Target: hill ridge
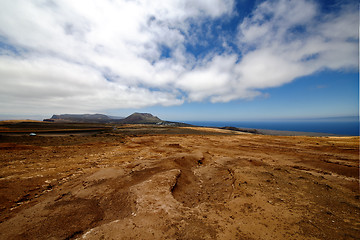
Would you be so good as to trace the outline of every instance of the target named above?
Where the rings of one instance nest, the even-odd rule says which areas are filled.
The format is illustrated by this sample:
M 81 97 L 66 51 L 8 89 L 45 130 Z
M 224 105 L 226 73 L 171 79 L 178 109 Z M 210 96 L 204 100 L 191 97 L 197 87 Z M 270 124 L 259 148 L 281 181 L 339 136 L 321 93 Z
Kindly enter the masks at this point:
M 52 115 L 52 117 L 48 119 L 44 119 L 43 121 L 52 122 L 64 122 L 85 123 L 115 123 L 134 124 L 138 124 L 142 123 L 147 124 L 153 124 L 165 122 L 156 116 L 154 116 L 150 113 L 142 113 L 136 112 L 126 117 L 110 116 L 103 114 L 95 113 L 97 114 L 56 114 Z

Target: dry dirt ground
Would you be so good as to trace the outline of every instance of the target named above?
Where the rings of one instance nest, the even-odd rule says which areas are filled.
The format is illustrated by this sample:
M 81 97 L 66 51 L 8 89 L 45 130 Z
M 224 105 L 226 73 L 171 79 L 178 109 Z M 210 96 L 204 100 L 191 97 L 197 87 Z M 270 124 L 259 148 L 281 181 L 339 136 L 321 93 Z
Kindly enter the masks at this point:
M 246 239 L 360 239 L 359 160 L 359 137 L 288 137 L 245 134 L 223 130 L 188 128 L 158 128 L 151 130 L 146 127 L 137 126 L 118 129 L 112 132 L 91 135 L 35 136 L 0 136 L 0 239 Z

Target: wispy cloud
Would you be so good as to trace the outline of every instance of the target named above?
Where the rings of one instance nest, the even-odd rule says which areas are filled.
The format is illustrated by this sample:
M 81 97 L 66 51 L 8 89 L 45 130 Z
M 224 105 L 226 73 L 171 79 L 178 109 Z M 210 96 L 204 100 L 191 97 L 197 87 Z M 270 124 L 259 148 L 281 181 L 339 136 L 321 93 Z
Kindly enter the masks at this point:
M 239 61 L 226 62 L 228 71 L 218 74 L 213 74 L 218 56 L 211 59 L 205 69 L 203 77 L 207 74 L 218 80 L 227 72 L 229 81 L 223 81 L 223 86 L 215 86 L 213 90 L 222 90 L 220 94 L 208 91 L 208 97 L 215 102 L 220 101 L 224 102 L 241 98 L 250 98 L 261 94 L 260 90 L 272 87 L 277 87 L 290 82 L 299 77 L 308 75 L 326 69 L 336 70 L 343 69 L 356 69 L 358 48 L 357 41 L 357 18 L 357 10 L 348 5 L 342 6 L 338 11 L 330 13 L 321 13 L 317 5 L 308 1 L 293 1 L 282 0 L 265 2 L 258 6 L 250 17 L 245 18 L 238 28 L 238 46 L 242 55 Z M 195 86 L 201 76 L 195 75 L 191 81 Z M 234 57 L 230 55 L 222 55 L 221 58 L 230 60 Z M 198 89 L 194 89 L 196 94 Z M 195 98 L 192 100 L 200 100 Z
M 214 35 L 210 30 L 217 23 L 236 17 L 233 0 L 205 0 L 201 1 L 181 0 L 172 1 L 164 0 L 110 1 L 106 0 L 90 1 L 36 1 L 15 0 L 0 2 L 0 110 L 8 114 L 40 112 L 47 114 L 54 112 L 89 112 L 110 109 L 143 107 L 157 105 L 179 105 L 186 101 L 200 101 L 225 102 L 237 99 L 250 99 L 262 94 L 263 89 L 280 86 L 302 76 L 326 69 L 357 69 L 358 18 L 357 7 L 343 5 L 334 12 L 323 13 L 315 3 L 303 0 L 292 1 L 284 0 L 264 2 L 255 8 L 252 14 L 242 20 L 238 26 L 235 38 L 221 29 L 224 35 Z M 192 49 L 202 45 L 206 51 L 197 55 Z

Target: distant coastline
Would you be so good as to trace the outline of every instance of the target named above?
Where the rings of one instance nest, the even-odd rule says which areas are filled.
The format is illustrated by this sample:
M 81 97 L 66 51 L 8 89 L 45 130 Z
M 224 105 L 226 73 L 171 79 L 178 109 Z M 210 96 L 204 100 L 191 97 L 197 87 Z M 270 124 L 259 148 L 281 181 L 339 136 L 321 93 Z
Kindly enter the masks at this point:
M 233 127 L 242 128 L 256 129 L 262 131 L 266 134 L 267 133 L 271 133 L 271 129 L 274 135 L 278 135 L 275 131 L 295 132 L 299 133 L 300 132 L 315 133 L 309 135 L 325 135 L 327 134 L 332 135 L 359 136 L 359 121 L 335 121 L 317 120 L 315 121 L 184 121 L 186 123 L 199 126 L 218 127 L 222 127 L 229 126 Z

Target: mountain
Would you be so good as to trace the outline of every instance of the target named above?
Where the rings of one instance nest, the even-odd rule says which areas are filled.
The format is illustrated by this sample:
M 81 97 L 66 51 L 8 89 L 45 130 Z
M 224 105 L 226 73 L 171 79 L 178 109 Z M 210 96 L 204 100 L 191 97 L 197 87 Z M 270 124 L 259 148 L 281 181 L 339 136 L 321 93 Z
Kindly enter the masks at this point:
M 95 123 L 107 123 L 112 121 L 112 118 L 108 117 L 107 115 L 101 114 L 61 114 L 59 115 L 54 115 L 49 119 L 44 119 L 44 121 L 50 121 L 55 122 L 53 121 L 60 122 L 76 122 Z
M 188 126 L 193 126 L 188 124 L 176 122 L 164 121 L 157 117 L 149 113 L 136 113 L 138 112 L 132 114 L 125 118 L 121 117 L 112 116 L 108 116 L 103 114 L 66 114 L 54 115 L 49 119 L 45 119 L 42 121 L 49 122 L 74 123 L 102 123 L 125 124 L 155 124 L 165 126 L 183 127 Z
M 45 119 L 42 121 L 51 122 L 64 122 L 87 123 L 112 123 L 135 124 L 154 124 L 163 122 L 162 120 L 155 116 L 149 113 L 134 113 L 129 116 L 125 118 L 121 117 L 109 116 L 102 114 L 66 114 L 54 115 L 49 119 Z
M 162 120 L 155 116 L 149 113 L 134 113 L 124 119 L 120 120 L 121 123 L 130 124 L 153 124 L 162 122 Z

